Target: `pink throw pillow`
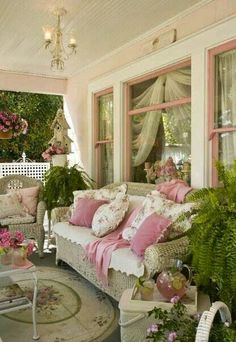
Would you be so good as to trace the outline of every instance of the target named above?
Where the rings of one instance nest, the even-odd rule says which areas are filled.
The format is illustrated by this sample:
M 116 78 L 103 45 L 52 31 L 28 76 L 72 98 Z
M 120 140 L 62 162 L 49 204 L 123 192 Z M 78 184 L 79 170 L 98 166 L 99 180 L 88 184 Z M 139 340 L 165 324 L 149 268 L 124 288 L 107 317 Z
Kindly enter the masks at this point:
M 105 200 L 99 200 L 87 198 L 81 198 L 77 200 L 77 205 L 69 221 L 71 224 L 80 226 L 84 227 L 88 227 L 91 228 L 92 226 L 92 221 L 95 213 L 100 206 L 109 202 Z
M 155 213 L 153 213 L 145 219 L 140 226 L 137 232 L 132 239 L 130 243 L 131 245 L 131 249 L 139 256 L 143 256 L 145 251 L 147 247 L 157 242 L 163 242 L 165 239 L 165 234 L 169 225 L 171 224 L 171 220 L 168 219 L 162 216 Z

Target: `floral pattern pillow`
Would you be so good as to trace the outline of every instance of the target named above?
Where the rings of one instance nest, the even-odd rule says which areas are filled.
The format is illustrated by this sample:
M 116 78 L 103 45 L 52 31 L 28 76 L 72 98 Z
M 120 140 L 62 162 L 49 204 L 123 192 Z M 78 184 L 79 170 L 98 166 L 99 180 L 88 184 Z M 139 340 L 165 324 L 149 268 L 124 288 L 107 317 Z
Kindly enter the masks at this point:
M 171 220 L 173 222 L 172 223 L 168 230 L 169 232 L 167 240 L 171 240 L 186 233 L 191 227 L 191 214 L 190 216 L 191 211 L 195 205 L 195 203 L 189 202 L 181 204 L 175 202 L 167 199 L 163 197 L 163 205 L 160 207 L 156 209 L 156 213 L 165 217 Z M 158 191 L 155 190 L 151 192 L 152 196 L 157 196 Z
M 115 199 L 118 193 L 123 193 L 124 195 L 127 191 L 127 185 L 125 184 L 123 184 L 113 189 L 104 189 L 104 188 L 92 190 L 82 190 L 74 191 L 73 193 L 74 197 L 74 201 L 73 205 L 74 209 L 77 205 L 77 200 L 80 198 L 87 198 L 99 200 L 106 200 L 110 201 Z
M 134 236 L 145 219 L 153 213 L 162 208 L 164 202 L 163 202 L 165 198 L 164 196 L 159 193 L 161 192 L 156 191 L 155 194 L 151 194 L 147 195 L 140 210 L 131 224 L 131 226 L 123 230 L 122 235 L 123 239 L 128 240 L 126 241 L 131 241 Z
M 19 200 L 16 193 L 9 193 L 11 194 L 0 195 L 0 219 L 11 217 L 18 215 L 22 216 L 26 216 L 26 212 L 25 212 L 23 207 L 19 201 Z
M 102 237 L 110 233 L 116 229 L 123 219 L 127 211 L 129 206 L 129 202 L 128 195 L 122 193 L 118 193 L 115 199 L 108 204 L 104 204 L 98 208 L 94 215 L 92 223 L 92 230 L 94 234 L 98 237 Z
M 35 186 L 37 187 L 24 188 L 20 189 L 11 189 L 10 188 L 9 193 L 16 193 L 17 196 L 19 200 L 24 208 L 25 212 L 33 216 L 36 216 L 38 200 L 38 197 L 40 189 L 39 186 Z
M 126 241 L 131 241 L 134 236 L 145 219 L 154 212 L 162 216 L 171 220 L 172 222 L 168 229 L 168 233 L 167 240 L 171 240 L 183 235 L 191 228 L 191 217 L 190 213 L 195 203 L 186 203 L 180 204 L 169 200 L 163 195 L 158 191 L 155 190 L 151 192 L 151 194 L 147 195 L 142 207 L 129 228 L 124 229 L 122 236 Z M 183 215 L 183 219 L 181 218 Z

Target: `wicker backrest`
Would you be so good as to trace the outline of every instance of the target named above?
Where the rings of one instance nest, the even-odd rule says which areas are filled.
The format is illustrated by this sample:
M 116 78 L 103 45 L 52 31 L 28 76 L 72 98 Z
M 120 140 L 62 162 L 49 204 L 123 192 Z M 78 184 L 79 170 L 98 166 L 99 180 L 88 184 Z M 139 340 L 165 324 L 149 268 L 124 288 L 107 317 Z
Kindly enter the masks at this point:
M 112 189 L 122 184 L 127 184 L 128 187 L 127 192 L 130 195 L 134 195 L 145 196 L 153 190 L 157 189 L 155 184 L 144 183 L 130 182 L 117 182 L 104 186 L 104 188 Z
M 43 183 L 40 181 L 33 178 L 28 177 L 23 175 L 8 175 L 10 176 L 5 176 L 1 178 L 0 179 L 0 194 L 6 194 L 9 189 L 13 189 L 26 188 L 32 187 L 39 186 L 40 188 L 39 198 L 41 199 L 43 194 Z
M 127 194 L 132 195 L 146 196 L 148 194 L 153 190 L 155 190 L 157 186 L 156 184 L 145 183 L 129 182 L 116 182 L 105 186 L 103 187 L 106 188 L 111 189 L 116 187 L 122 184 L 127 184 L 128 188 L 127 190 Z M 189 197 L 193 191 L 196 191 L 196 189 L 194 189 L 186 195 L 184 203 L 189 201 Z

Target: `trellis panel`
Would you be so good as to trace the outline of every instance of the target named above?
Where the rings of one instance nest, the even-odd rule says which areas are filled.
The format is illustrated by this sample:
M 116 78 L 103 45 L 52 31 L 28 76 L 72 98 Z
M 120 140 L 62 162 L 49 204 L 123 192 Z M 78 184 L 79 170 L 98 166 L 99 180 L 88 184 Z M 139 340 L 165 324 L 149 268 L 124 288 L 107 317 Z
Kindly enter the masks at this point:
M 14 162 L 12 163 L 0 163 L 0 177 L 3 177 L 8 175 L 15 174 L 23 175 L 43 181 L 45 172 L 50 169 L 50 163 L 44 162 L 18 162 Z

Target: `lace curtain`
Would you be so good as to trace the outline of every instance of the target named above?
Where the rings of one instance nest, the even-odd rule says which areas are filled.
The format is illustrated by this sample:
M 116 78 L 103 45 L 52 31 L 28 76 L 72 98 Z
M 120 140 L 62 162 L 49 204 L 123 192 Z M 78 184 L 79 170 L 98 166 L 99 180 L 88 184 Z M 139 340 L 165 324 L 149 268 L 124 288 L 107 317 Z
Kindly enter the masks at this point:
M 218 56 L 219 60 L 219 80 L 218 84 L 219 90 L 219 100 L 220 106 L 219 110 L 217 127 L 221 127 L 224 128 L 229 127 L 236 126 L 236 50 L 233 50 L 222 54 Z M 227 132 L 220 134 L 220 149 L 221 153 L 220 158 L 226 165 L 231 165 L 235 157 L 236 147 L 236 132 Z
M 191 96 L 191 68 L 184 68 L 158 77 L 154 84 L 149 87 L 140 95 L 133 100 L 134 108 L 139 108 L 170 101 L 184 97 L 187 97 Z M 158 111 L 150 111 L 138 116 L 137 120 L 133 120 L 132 130 L 133 138 L 132 144 L 133 150 L 133 166 L 138 166 L 145 162 L 151 151 L 154 145 L 162 117 L 162 110 Z M 169 128 L 172 135 L 177 139 L 180 144 L 185 144 L 186 153 L 190 155 L 191 127 L 191 104 L 186 104 L 183 105 L 165 109 L 169 119 Z

